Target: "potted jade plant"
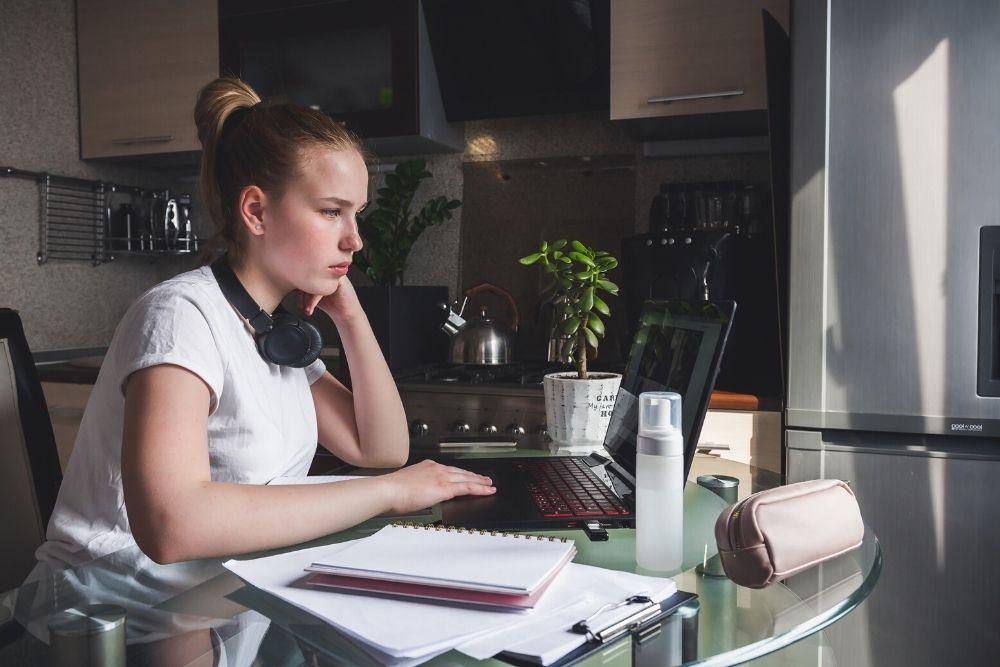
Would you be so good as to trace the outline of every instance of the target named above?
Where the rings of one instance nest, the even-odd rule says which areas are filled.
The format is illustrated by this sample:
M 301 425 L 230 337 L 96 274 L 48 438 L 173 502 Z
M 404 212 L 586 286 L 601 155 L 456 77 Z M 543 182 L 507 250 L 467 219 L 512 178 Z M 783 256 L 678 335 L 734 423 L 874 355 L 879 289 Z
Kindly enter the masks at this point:
M 400 161 L 393 172 L 386 174 L 384 186 L 377 189 L 374 210 L 358 219 L 359 231 L 364 242 L 364 248 L 354 256 L 354 264 L 372 282 L 371 286 L 357 285 L 359 299 L 368 317 L 390 368 L 395 370 L 444 360 L 448 340 L 440 329 L 441 311 L 437 304 L 448 301 L 448 288 L 444 286 L 403 286 L 404 275 L 408 259 L 414 244 L 426 229 L 439 225 L 452 217 L 452 211 L 461 205 L 461 201 L 441 196 L 433 197 L 416 212 L 412 206 L 415 195 L 424 180 L 433 176 L 422 159 Z
M 600 447 L 603 443 L 622 377 L 616 373 L 596 373 L 587 370 L 588 359 L 595 358 L 606 329 L 603 318 L 610 317 L 610 309 L 601 294 L 618 295 L 618 287 L 606 277 L 619 263 L 608 252 L 595 250 L 579 241 L 558 240 L 552 243 L 542 242 L 539 250 L 520 259 L 523 265 L 539 265 L 551 278 L 550 284 L 543 290 L 542 298 L 554 307 L 552 338 L 560 341 L 559 357 L 575 365 L 576 371 L 548 374 L 543 379 L 548 433 L 557 446 L 578 447 Z

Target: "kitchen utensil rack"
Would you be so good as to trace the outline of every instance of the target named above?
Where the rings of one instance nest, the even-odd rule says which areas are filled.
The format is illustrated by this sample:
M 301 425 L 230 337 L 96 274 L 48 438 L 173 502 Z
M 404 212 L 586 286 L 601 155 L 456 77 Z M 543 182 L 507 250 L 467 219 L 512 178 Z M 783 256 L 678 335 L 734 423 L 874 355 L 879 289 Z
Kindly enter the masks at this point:
M 95 266 L 112 261 L 119 255 L 133 255 L 153 257 L 188 254 L 198 250 L 197 238 L 181 239 L 184 247 L 168 249 L 164 247 L 157 248 L 152 237 L 113 237 L 108 235 L 113 197 L 117 193 L 143 198 L 153 195 L 166 199 L 166 191 L 24 170 L 8 167 L 0 167 L 0 176 L 30 179 L 39 183 L 40 203 L 38 265 L 53 260 L 89 261 Z

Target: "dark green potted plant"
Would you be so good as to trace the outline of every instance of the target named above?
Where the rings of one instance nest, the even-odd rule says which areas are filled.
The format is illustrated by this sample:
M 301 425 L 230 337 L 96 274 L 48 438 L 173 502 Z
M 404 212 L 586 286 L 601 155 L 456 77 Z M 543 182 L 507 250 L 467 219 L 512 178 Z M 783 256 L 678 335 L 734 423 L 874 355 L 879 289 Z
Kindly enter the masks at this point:
M 452 211 L 462 205 L 459 200 L 438 196 L 426 202 L 419 212 L 412 214 L 411 208 L 413 199 L 423 180 L 432 176 L 423 159 L 414 159 L 401 162 L 385 178 L 385 185 L 377 190 L 376 205 L 371 212 L 359 219 L 359 227 L 365 246 L 355 258 L 355 263 L 377 287 L 403 286 L 404 273 L 408 257 L 415 242 L 427 228 L 439 225 L 452 217 Z
M 538 264 L 552 279 L 542 294 L 543 299 L 553 305 L 555 313 L 552 338 L 562 339 L 560 357 L 572 362 L 577 370 L 566 373 L 550 373 L 543 378 L 548 430 L 552 440 L 561 445 L 595 447 L 603 444 L 622 377 L 616 373 L 595 373 L 587 370 L 588 357 L 596 356 L 605 331 L 604 317 L 610 316 L 610 309 L 600 293 L 618 295 L 618 286 L 606 277 L 618 264 L 618 260 L 605 251 L 598 251 L 579 241 L 561 239 L 550 244 L 543 241 L 539 250 L 520 259 L 524 265 Z
M 372 282 L 372 286 L 357 286 L 357 292 L 390 368 L 394 370 L 444 360 L 448 338 L 438 329 L 443 315 L 437 304 L 448 301 L 448 288 L 444 286 L 403 286 L 404 274 L 408 258 L 414 244 L 427 228 L 439 225 L 452 217 L 452 211 L 462 205 L 459 200 L 438 196 L 429 200 L 417 211 L 413 211 L 413 198 L 424 180 L 433 177 L 422 158 L 399 162 L 393 172 L 386 174 L 384 187 L 378 188 L 372 212 L 358 218 L 359 230 L 364 241 L 363 250 L 355 255 L 354 263 Z

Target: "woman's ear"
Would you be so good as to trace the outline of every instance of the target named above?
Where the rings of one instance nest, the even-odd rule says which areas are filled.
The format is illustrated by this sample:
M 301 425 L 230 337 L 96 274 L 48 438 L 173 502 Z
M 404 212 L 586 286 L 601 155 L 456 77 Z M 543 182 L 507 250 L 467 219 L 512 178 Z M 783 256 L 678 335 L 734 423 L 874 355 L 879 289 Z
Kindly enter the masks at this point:
M 266 195 L 257 185 L 247 186 L 241 190 L 238 201 L 238 209 L 241 222 L 252 238 L 263 235 L 265 231 L 263 219 L 263 214 L 266 203 Z

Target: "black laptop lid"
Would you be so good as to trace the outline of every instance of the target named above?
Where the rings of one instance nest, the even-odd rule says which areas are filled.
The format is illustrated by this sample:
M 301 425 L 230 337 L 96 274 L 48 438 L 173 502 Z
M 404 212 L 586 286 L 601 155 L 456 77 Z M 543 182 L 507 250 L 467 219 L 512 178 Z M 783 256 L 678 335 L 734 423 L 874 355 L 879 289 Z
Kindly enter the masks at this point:
M 636 431 L 638 423 L 638 396 L 645 391 L 673 391 L 682 395 L 683 431 L 685 446 L 685 479 L 689 471 L 720 364 L 736 305 L 730 301 L 697 302 L 674 300 L 647 300 L 644 305 L 605 440 L 605 447 L 618 465 L 634 478 L 636 469 Z

